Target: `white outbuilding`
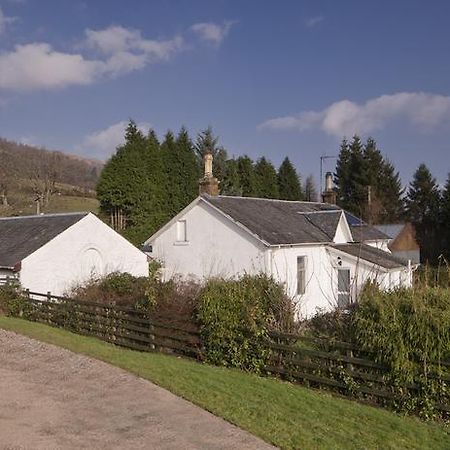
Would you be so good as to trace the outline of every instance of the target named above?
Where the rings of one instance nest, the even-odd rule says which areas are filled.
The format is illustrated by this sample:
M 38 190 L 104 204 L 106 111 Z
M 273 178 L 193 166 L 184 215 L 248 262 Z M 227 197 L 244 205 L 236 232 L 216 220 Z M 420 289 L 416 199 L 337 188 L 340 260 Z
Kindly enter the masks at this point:
M 125 272 L 137 276 L 148 276 L 148 262 L 145 254 L 91 213 L 69 213 L 0 218 L 0 278 L 13 277 L 19 280 L 23 287 L 32 291 L 42 293 L 50 292 L 54 295 L 62 295 L 75 286 L 84 283 L 93 277 L 103 276 L 115 272 Z
M 337 306 L 344 307 L 357 300 L 360 291 L 368 280 L 376 281 L 382 289 L 388 290 L 401 286 L 411 286 L 413 268 L 410 263 L 393 256 L 387 247 L 389 237 L 333 204 L 323 203 L 225 196 L 218 195 L 218 182 L 212 175 L 211 164 L 205 164 L 205 175 L 200 184 L 200 195 L 182 211 L 146 241 L 144 249 L 149 255 L 162 263 L 164 277 L 168 279 L 172 277 L 192 278 L 200 281 L 213 277 L 233 278 L 245 274 L 265 273 L 284 284 L 287 294 L 291 296 L 297 307 L 298 317 L 309 317 L 319 309 L 331 309 Z

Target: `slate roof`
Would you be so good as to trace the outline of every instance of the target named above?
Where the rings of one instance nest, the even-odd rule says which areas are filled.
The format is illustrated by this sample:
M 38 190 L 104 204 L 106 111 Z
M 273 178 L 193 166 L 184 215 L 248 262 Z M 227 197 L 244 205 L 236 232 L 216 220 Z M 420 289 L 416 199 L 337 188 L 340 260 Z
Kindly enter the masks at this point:
M 68 228 L 76 223 L 89 213 L 70 213 L 68 214 L 53 214 L 38 216 L 29 216 L 0 218 L 0 268 L 12 268 L 26 257 L 34 252 Z
M 354 241 L 359 242 L 379 240 L 389 240 L 389 236 L 382 230 L 377 227 L 371 226 L 362 221 L 361 219 L 348 212 L 345 212 L 346 217 L 350 227 Z
M 342 210 L 333 205 L 311 202 L 289 201 L 243 197 L 221 196 L 203 196 L 205 200 L 235 221 L 239 223 L 270 245 L 296 244 L 307 243 L 327 243 L 333 240 Z
M 355 243 L 348 243 L 346 244 L 334 244 L 332 247 L 350 255 L 372 263 L 378 266 L 388 269 L 392 269 L 406 267 L 407 263 L 403 260 L 394 256 L 387 252 L 365 244 Z
M 376 225 L 376 228 L 387 235 L 390 239 L 395 239 L 405 227 L 405 226 L 404 222 L 403 224 L 392 224 L 380 225 Z

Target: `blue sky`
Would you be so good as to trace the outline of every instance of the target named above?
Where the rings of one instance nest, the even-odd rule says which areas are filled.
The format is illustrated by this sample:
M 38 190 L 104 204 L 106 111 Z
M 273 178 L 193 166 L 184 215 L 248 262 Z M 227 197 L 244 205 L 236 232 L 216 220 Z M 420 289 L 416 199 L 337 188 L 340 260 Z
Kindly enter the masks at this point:
M 0 136 L 106 160 L 120 140 L 124 123 L 131 117 L 144 128 L 151 126 L 161 135 L 167 130 L 187 126 L 193 136 L 210 124 L 231 155 L 268 156 L 277 166 L 287 154 L 304 177 L 311 173 L 318 179 L 320 154 L 337 154 L 340 140 L 355 133 L 375 138 L 384 154 L 393 162 L 407 184 L 417 165 L 425 161 L 440 183 L 444 182 L 450 167 L 450 2 L 446 1 L 249 1 L 224 1 L 168 0 L 154 1 L 0 0 Z M 326 169 L 333 170 L 333 160 L 328 160 Z

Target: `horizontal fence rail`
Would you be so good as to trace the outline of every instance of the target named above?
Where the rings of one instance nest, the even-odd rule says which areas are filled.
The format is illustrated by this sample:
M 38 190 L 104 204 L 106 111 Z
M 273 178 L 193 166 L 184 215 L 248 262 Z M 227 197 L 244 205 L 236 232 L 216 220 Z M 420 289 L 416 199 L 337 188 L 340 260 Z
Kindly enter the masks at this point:
M 356 397 L 361 400 L 383 405 L 390 405 L 403 401 L 406 395 L 413 395 L 421 389 L 419 380 L 400 386 L 394 386 L 388 376 L 390 368 L 376 361 L 376 356 L 351 343 L 325 338 L 319 338 L 272 331 L 265 345 L 269 355 L 262 373 L 315 387 L 332 389 L 342 394 Z M 141 351 L 158 351 L 203 360 L 204 354 L 199 325 L 193 318 L 174 314 L 156 314 L 124 306 L 81 301 L 26 290 L 28 301 L 21 314 L 24 318 L 62 328 L 78 333 L 96 337 L 119 346 Z M 431 371 L 428 378 L 450 384 L 450 361 L 441 361 L 430 365 L 436 372 Z M 435 408 L 445 415 L 450 415 L 450 404 L 444 400 L 436 403 Z
M 201 358 L 202 352 L 199 329 L 184 317 L 172 315 L 150 315 L 145 312 L 120 306 L 72 300 L 66 298 L 28 291 L 29 300 L 27 310 L 23 313 L 28 319 L 58 327 L 64 328 L 77 333 L 93 336 L 114 344 L 140 351 L 160 351 L 168 353 L 173 353 L 195 358 Z

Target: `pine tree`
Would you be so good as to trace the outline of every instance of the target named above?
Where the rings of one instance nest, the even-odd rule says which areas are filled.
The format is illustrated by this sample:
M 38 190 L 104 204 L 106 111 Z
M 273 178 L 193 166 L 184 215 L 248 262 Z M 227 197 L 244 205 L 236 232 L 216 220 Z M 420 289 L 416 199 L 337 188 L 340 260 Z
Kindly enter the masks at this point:
M 306 201 L 313 202 L 317 202 L 318 200 L 318 196 L 316 187 L 313 175 L 311 173 L 306 179 L 304 189 L 304 196 Z
M 350 145 L 345 139 L 342 142 L 336 168 L 335 181 L 338 191 L 338 204 L 347 210 L 371 223 L 391 223 L 400 220 L 404 212 L 403 192 L 399 174 L 391 163 L 383 157 L 373 138 L 368 138 L 364 147 L 358 136 L 354 136 Z
M 180 196 L 181 208 L 183 208 L 189 204 L 198 194 L 199 188 L 199 181 L 201 174 L 201 168 L 196 157 L 194 147 L 186 129 L 187 128 L 182 127 L 177 138 L 176 144 L 177 150 L 177 154 L 179 158 L 179 166 L 181 167 L 179 180 L 180 190 Z
M 273 164 L 264 157 L 262 157 L 255 163 L 255 169 L 257 192 L 257 196 L 261 198 L 266 198 L 277 199 L 279 195 L 277 173 Z
M 163 164 L 158 142 L 154 132 L 150 132 L 148 137 L 144 137 L 134 122 L 130 121 L 125 133 L 125 144 L 117 148 L 116 152 L 104 166 L 97 187 L 97 195 L 100 202 L 101 213 L 107 218 L 111 217 L 114 226 L 135 244 L 140 244 L 162 225 L 167 218 L 166 204 L 167 205 Z
M 221 190 L 221 194 L 231 196 L 242 196 L 242 189 L 240 185 L 240 181 L 238 165 L 238 161 L 234 159 L 230 159 L 226 161 L 226 168 L 225 172 L 224 177 L 220 185 Z
M 237 168 L 239 179 L 239 185 L 241 189 L 242 194 L 241 195 L 245 197 L 253 197 L 257 196 L 257 184 L 255 171 L 253 162 L 251 158 L 246 155 L 237 158 Z
M 441 242 L 439 216 L 440 218 L 440 193 L 436 181 L 425 164 L 421 164 L 413 175 L 413 179 L 408 190 L 406 204 L 408 218 L 414 225 L 416 229 L 416 236 L 421 249 L 421 260 L 424 262 L 436 263 L 438 257 L 441 253 Z
M 304 198 L 301 186 L 300 178 L 297 173 L 294 167 L 287 156 L 283 161 L 279 169 L 278 174 L 278 180 L 279 198 L 286 200 L 303 200 Z

